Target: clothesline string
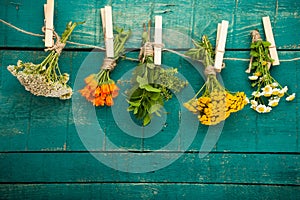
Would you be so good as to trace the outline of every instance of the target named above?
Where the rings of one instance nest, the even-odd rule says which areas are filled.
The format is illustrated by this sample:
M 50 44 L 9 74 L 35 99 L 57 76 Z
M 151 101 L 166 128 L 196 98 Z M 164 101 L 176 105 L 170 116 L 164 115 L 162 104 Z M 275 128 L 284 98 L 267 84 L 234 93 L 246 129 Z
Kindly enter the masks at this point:
M 39 34 L 31 32 L 25 30 L 15 26 L 8 22 L 4 21 L 5 20 L 0 19 L 0 23 L 1 22 L 6 25 L 22 33 L 33 36 L 38 37 L 44 37 L 44 34 Z M 71 44 L 79 46 L 84 46 L 97 49 L 104 50 L 105 50 L 105 48 L 93 45 L 80 43 L 77 42 L 67 41 L 68 44 Z M 250 60 L 251 59 L 239 58 L 229 57 L 225 57 L 224 60 L 241 61 L 249 62 Z M 168 51 L 172 53 L 174 53 L 180 56 L 184 57 L 189 58 L 189 57 L 174 50 L 172 50 L 167 48 L 163 48 L 164 51 Z M 300 60 L 300 57 L 295 57 L 297 58 L 287 59 L 281 59 L 280 62 L 290 62 Z

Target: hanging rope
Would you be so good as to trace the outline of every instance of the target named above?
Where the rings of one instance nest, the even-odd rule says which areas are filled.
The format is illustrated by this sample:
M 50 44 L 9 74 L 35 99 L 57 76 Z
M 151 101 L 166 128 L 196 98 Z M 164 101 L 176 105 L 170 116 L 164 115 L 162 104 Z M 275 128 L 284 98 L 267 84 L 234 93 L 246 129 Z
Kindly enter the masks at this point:
M 1 19 L 0 18 L 0 22 L 16 30 L 25 34 L 37 37 L 44 37 L 44 35 L 43 34 L 39 34 L 27 31 L 17 27 Z M 67 41 L 68 44 L 71 44 L 80 46 L 84 46 L 101 50 L 105 50 L 105 48 L 88 44 L 80 43 L 75 42 Z M 226 58 L 225 56 L 224 60 L 241 61 L 249 62 L 250 60 L 251 59 L 240 58 L 228 57 Z M 189 58 L 191 58 L 174 50 L 164 48 L 163 51 L 168 51 L 172 53 L 176 54 L 182 57 Z M 296 57 L 295 58 L 287 59 L 283 59 L 279 61 L 281 62 L 291 62 L 295 61 L 300 60 L 300 57 Z M 153 44 L 158 47 L 163 47 L 163 45 L 159 44 Z

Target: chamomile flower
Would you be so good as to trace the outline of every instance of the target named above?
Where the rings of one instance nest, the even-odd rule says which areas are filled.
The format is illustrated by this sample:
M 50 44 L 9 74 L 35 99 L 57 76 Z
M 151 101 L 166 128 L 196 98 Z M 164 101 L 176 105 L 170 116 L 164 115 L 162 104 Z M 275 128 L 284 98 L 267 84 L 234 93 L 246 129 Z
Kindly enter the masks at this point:
M 272 95 L 273 89 L 270 85 L 266 85 L 263 89 L 262 87 L 262 92 L 265 97 L 268 97 Z
M 278 95 L 280 93 L 280 89 L 278 88 L 273 88 L 272 93 L 272 95 Z
M 275 88 L 278 87 L 278 83 L 277 82 L 273 82 L 271 85 L 271 87 Z
M 269 106 L 273 107 L 277 106 L 280 100 L 280 98 L 273 98 L 269 99 L 268 107 Z
M 247 77 L 251 80 L 257 80 L 258 78 L 258 76 L 254 75 L 250 76 Z
M 292 94 L 287 97 L 286 96 L 286 101 L 291 101 L 295 99 L 295 93 Z
M 255 109 L 257 107 L 258 103 L 257 101 L 253 100 L 250 101 L 251 105 L 251 108 Z
M 286 93 L 288 91 L 288 87 L 286 86 L 283 88 L 282 88 L 281 92 Z
M 256 106 L 255 110 L 259 113 L 265 113 L 267 111 L 267 107 L 265 105 L 261 104 L 257 105 L 259 106 Z
M 261 93 L 257 91 L 253 91 L 255 92 L 252 92 L 252 96 L 255 96 L 253 97 L 257 98 L 261 96 Z
M 267 106 L 266 108 L 266 112 L 264 113 L 268 113 L 273 109 L 271 107 Z

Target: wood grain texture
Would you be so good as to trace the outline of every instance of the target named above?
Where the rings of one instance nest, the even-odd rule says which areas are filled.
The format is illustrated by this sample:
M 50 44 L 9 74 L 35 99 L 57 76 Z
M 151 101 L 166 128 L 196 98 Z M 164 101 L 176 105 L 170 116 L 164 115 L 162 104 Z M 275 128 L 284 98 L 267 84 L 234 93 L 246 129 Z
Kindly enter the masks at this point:
M 134 33 L 130 40 L 129 47 L 135 48 L 139 47 L 142 24 L 146 22 L 150 19 L 154 20 L 154 15 L 162 15 L 164 21 L 163 25 L 164 31 L 164 42 L 168 48 L 186 48 L 190 46 L 191 42 L 187 42 L 186 38 L 198 38 L 205 34 L 215 39 L 217 23 L 224 19 L 229 21 L 228 39 L 226 44 L 226 48 L 235 49 L 248 48 L 250 41 L 250 31 L 254 29 L 259 29 L 263 35 L 261 18 L 266 15 L 270 16 L 276 43 L 279 49 L 299 49 L 300 45 L 300 38 L 299 34 L 295 34 L 300 23 L 299 16 L 300 3 L 298 1 L 284 0 L 261 0 L 241 1 L 227 0 L 222 2 L 218 1 L 191 0 L 187 1 L 179 0 L 175 2 L 158 0 L 154 1 L 137 1 L 133 0 L 115 1 L 81 1 L 79 7 L 77 1 L 73 0 L 68 2 L 68 8 L 62 5 L 62 2 L 58 1 L 55 4 L 55 14 L 54 21 L 55 29 L 58 33 L 62 33 L 66 24 L 70 21 L 85 21 L 86 23 L 76 28 L 71 39 L 72 41 L 94 45 L 103 46 L 103 37 L 99 9 L 105 5 L 112 5 L 114 25 L 134 30 Z M 41 28 L 43 25 L 43 1 L 36 2 L 28 1 L 22 1 L 13 2 L 6 0 L 0 3 L 0 7 L 5 11 L 0 14 L 0 18 L 26 30 L 37 33 L 42 33 Z M 0 38 L 0 45 L 6 47 L 43 47 L 42 38 L 37 38 L 20 33 L 2 24 L 1 23 L 0 28 L 1 35 Z
M 204 184 L 190 184 L 146 183 L 138 183 L 134 184 L 122 183 L 88 183 L 84 184 L 13 184 L 15 185 L 3 184 L 0 186 L 1 196 L 2 199 L 25 199 L 29 198 L 40 199 L 62 199 L 66 198 L 71 199 L 110 199 L 114 200 L 121 199 L 142 199 L 146 200 L 151 199 L 181 199 L 185 200 L 192 199 L 243 199 L 247 200 L 258 199 L 286 199 L 288 200 L 299 199 L 299 188 L 295 186 L 294 187 L 286 186 L 267 186 L 245 185 L 239 185 L 233 184 L 229 185 L 219 184 L 214 184 L 210 185 Z
M 44 44 L 42 38 L 26 35 L 0 23 L 0 199 L 190 199 L 300 199 L 299 144 L 300 61 L 284 62 L 271 69 L 271 74 L 283 86 L 287 85 L 290 93 L 296 92 L 296 100 L 287 103 L 283 98 L 278 106 L 269 114 L 258 114 L 252 110 L 248 106 L 241 111 L 233 114 L 225 121 L 224 125 L 213 128 L 199 124 L 195 116 L 182 107 L 182 103 L 192 97 L 205 81 L 200 63 L 187 60 L 173 53 L 163 52 L 163 67 L 177 67 L 180 77 L 189 81 L 189 87 L 179 94 L 175 94 L 173 99 L 165 103 L 163 118 L 155 118 L 156 122 L 155 126 L 139 127 L 126 111 L 125 91 L 129 86 L 131 71 L 138 64 L 123 59 L 110 76 L 118 82 L 121 90 L 113 108 L 95 108 L 79 94 L 78 90 L 84 87 L 84 78 L 90 74 L 98 72 L 104 57 L 104 52 L 88 51 L 84 47 L 68 44 L 60 57 L 59 65 L 62 71 L 71 74 L 69 83 L 73 88 L 74 94 L 72 100 L 62 101 L 56 99 L 32 96 L 5 68 L 11 64 L 16 64 L 19 59 L 25 62 L 40 63 L 47 54 L 42 51 Z M 299 13 L 300 1 L 286 0 L 229 0 L 221 1 L 187 0 L 152 0 L 117 0 L 98 1 L 94 0 L 72 0 L 67 2 L 55 1 L 54 26 L 60 35 L 69 21 L 85 21 L 84 25 L 77 26 L 69 40 L 103 47 L 103 36 L 99 9 L 106 5 L 112 5 L 114 25 L 133 30 L 133 33 L 125 47 L 135 51 L 127 53 L 128 57 L 137 58 L 141 40 L 142 24 L 158 15 L 163 15 L 163 42 L 167 48 L 179 48 L 183 50 L 192 46 L 191 39 L 199 40 L 203 34 L 207 34 L 214 45 L 217 23 L 228 19 L 229 25 L 225 57 L 249 58 L 250 31 L 257 28 L 264 38 L 261 18 L 266 15 L 270 16 L 280 60 L 300 57 Z M 42 34 L 44 1 L 2 0 L 0 4 L 0 18 L 28 31 Z M 226 66 L 219 77 L 229 91 L 244 91 L 249 97 L 252 91 L 245 70 L 248 66 L 248 61 L 225 60 Z M 125 169 L 140 171 L 147 166 L 156 167 L 165 161 L 171 161 L 176 158 L 174 162 L 164 168 L 144 173 L 129 173 L 115 170 L 121 166 Z M 203 144 L 212 144 L 211 153 L 199 152 Z M 145 159 L 139 162 L 134 159 L 138 155 L 143 155 Z M 116 168 L 107 167 L 108 163 L 114 163 Z M 150 156 L 155 152 L 159 159 Z
M 2 76 L 1 81 L 1 117 L 2 151 L 27 150 L 86 150 L 76 130 L 72 108 L 72 101 L 60 101 L 55 99 L 31 96 L 6 69 L 7 65 L 16 63 L 19 58 L 28 61 L 40 62 L 46 54 L 42 52 L 20 51 L 4 51 L 1 70 Z M 237 113 L 232 114 L 226 121 L 221 131 L 221 135 L 218 142 L 213 150 L 218 151 L 247 152 L 299 152 L 298 134 L 299 116 L 298 106 L 299 97 L 297 94 L 295 102 L 283 102 L 270 113 L 265 115 L 259 115 L 248 107 Z M 122 130 L 122 126 L 126 127 L 126 123 L 121 121 L 128 119 L 126 115 L 118 121 L 114 121 L 111 108 L 97 108 L 96 111 L 100 125 L 105 131 L 106 136 L 120 147 L 124 147 L 134 150 L 157 150 L 168 144 L 177 132 L 180 113 L 185 112 L 184 108 L 179 108 L 179 103 L 176 98 L 166 103 L 167 121 L 159 126 L 159 132 L 153 137 L 142 140 L 128 135 Z M 97 72 L 102 62 L 103 52 L 63 52 L 60 62 L 61 70 L 71 74 L 70 84 L 78 83 L 74 89 L 80 101 L 80 106 L 74 108 L 80 113 L 88 103 L 79 95 L 78 90 L 84 86 L 83 80 L 88 74 Z M 222 79 L 228 89 L 232 91 L 244 91 L 250 96 L 251 88 L 247 79 L 247 75 L 244 71 L 249 63 L 241 61 L 226 61 L 226 67 L 222 72 Z M 179 73 L 189 81 L 189 85 L 196 91 L 200 88 L 204 81 L 197 71 L 198 66 L 193 66 L 179 56 L 164 52 L 163 59 L 165 66 L 178 67 Z M 298 92 L 299 84 L 298 71 L 299 61 L 283 62 L 280 66 L 272 68 L 272 75 L 281 83 L 288 86 L 291 92 Z M 127 61 L 122 61 L 112 74 L 112 78 L 124 82 L 120 85 L 122 94 L 127 87 L 125 81 L 130 79 L 130 72 L 137 64 Z M 198 133 L 189 149 L 198 151 L 208 130 L 206 126 L 199 125 Z M 183 147 L 188 139 L 183 132 L 177 142 L 177 147 L 173 150 L 188 150 Z M 226 52 L 225 56 L 247 58 L 249 52 Z M 299 52 L 279 52 L 282 59 L 286 59 L 299 56 Z M 83 115 L 76 121 L 83 126 L 90 121 Z M 120 108 L 126 110 L 125 95 L 119 95 L 119 102 L 123 103 Z M 92 150 L 104 150 L 96 142 Z M 138 53 L 130 53 L 130 57 L 135 57 Z M 124 72 L 129 74 L 123 77 Z M 194 94 L 190 95 L 187 99 L 191 98 Z M 277 123 L 278 119 L 282 123 Z
M 298 155 L 272 154 L 230 154 L 226 153 L 218 154 L 209 154 L 200 160 L 197 153 L 186 153 L 171 165 L 160 170 L 146 173 L 127 173 L 118 171 L 108 167 L 103 164 L 88 152 L 76 153 L 77 152 L 69 153 L 46 153 L 40 152 L 38 153 L 18 153 L 0 154 L 2 161 L 0 165 L 1 172 L 0 179 L 1 182 L 18 182 L 22 183 L 33 182 L 96 182 L 158 182 L 179 183 L 177 182 L 191 183 L 195 182 L 200 183 L 237 183 L 277 184 L 285 184 L 300 185 L 298 166 L 299 162 Z M 101 153 L 93 152 L 96 156 L 107 156 L 107 159 L 114 159 L 115 162 L 119 162 L 116 155 L 120 152 L 114 152 L 110 153 L 106 152 Z M 166 153 L 160 153 L 161 157 L 167 159 L 172 157 L 174 153 Z M 130 165 L 126 160 L 119 165 Z M 150 160 L 150 165 L 155 165 L 156 160 Z M 127 153 L 128 158 L 134 156 L 134 153 Z M 184 173 L 178 173 L 178 169 L 184 171 Z

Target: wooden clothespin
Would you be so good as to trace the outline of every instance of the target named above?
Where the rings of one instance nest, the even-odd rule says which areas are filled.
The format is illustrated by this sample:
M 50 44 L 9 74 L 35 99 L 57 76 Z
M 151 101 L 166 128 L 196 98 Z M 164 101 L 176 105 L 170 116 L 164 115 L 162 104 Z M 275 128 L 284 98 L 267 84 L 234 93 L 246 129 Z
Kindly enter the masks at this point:
M 47 4 L 44 4 L 44 8 L 45 22 L 45 47 L 52 47 L 54 44 L 53 35 L 54 25 L 53 27 L 54 9 L 54 0 L 47 0 Z
M 112 15 L 112 10 L 111 6 L 106 6 L 103 8 L 101 8 L 101 13 L 103 29 L 104 36 L 106 49 L 106 56 L 109 58 L 113 58 L 114 56 L 114 50 L 113 33 Z
M 223 19 L 221 24 L 218 24 L 217 39 L 215 60 L 214 68 L 218 71 L 221 71 L 223 62 L 223 59 L 225 51 L 225 47 L 227 35 L 228 26 L 229 22 Z
M 221 27 L 221 23 L 218 23 L 217 28 L 217 32 L 216 41 L 216 45 L 215 46 L 217 47 L 219 42 L 220 36 Z M 215 50 L 217 53 L 217 48 Z
M 154 64 L 157 65 L 161 65 L 162 49 L 162 16 L 155 16 L 155 26 L 154 45 Z
M 274 60 L 272 64 L 273 65 L 278 65 L 280 64 L 277 51 L 276 48 L 275 42 L 273 34 L 270 20 L 269 16 L 267 16 L 262 18 L 264 29 L 266 37 L 266 40 L 271 43 L 271 46 L 269 48 L 271 58 Z

